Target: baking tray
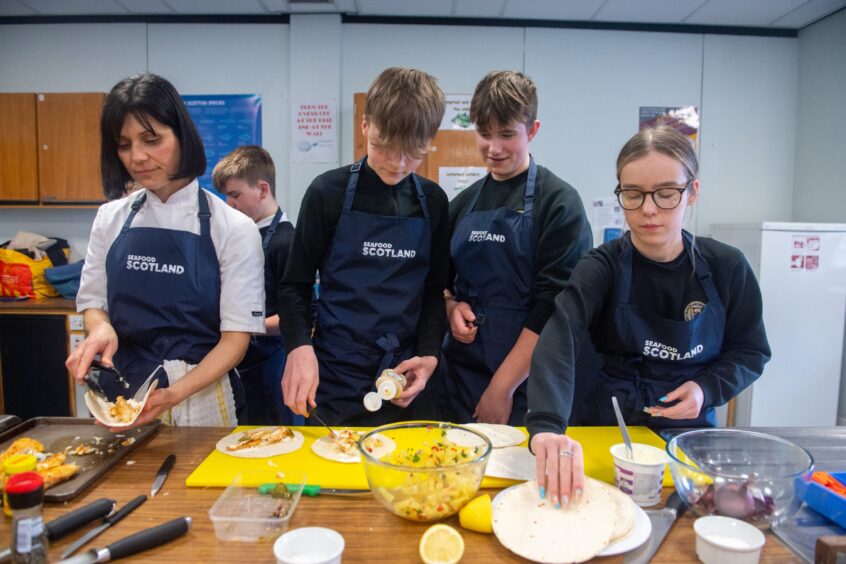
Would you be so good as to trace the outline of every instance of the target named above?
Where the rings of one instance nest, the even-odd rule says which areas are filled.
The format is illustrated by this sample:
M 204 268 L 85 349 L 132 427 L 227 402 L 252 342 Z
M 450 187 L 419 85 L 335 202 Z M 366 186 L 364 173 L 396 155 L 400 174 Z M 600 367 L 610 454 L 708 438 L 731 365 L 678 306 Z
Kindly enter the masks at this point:
M 92 418 L 46 417 L 36 417 L 28 420 L 0 434 L 0 452 L 4 451 L 15 440 L 22 437 L 29 437 L 37 440 L 43 444 L 46 452 L 54 453 L 64 451 L 67 446 L 75 447 L 82 444 L 97 448 L 97 452 L 85 455 L 75 455 L 68 453 L 67 462 L 73 462 L 80 466 L 80 471 L 74 478 L 56 485 L 45 492 L 44 502 L 67 502 L 78 495 L 129 453 L 152 437 L 159 429 L 161 422 L 157 420 L 142 426 L 112 434 L 106 427 L 95 424 Z M 121 444 L 134 437 L 132 444 Z

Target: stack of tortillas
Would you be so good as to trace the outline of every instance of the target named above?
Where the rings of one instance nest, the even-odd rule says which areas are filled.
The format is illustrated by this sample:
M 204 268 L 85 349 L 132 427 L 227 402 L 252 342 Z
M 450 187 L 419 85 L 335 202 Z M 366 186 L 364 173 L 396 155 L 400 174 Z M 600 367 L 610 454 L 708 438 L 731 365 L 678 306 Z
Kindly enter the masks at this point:
M 581 562 L 591 559 L 611 544 L 624 538 L 633 532 L 635 521 L 635 510 L 633 502 L 623 493 L 605 484 L 587 478 L 582 496 L 573 500 L 568 508 L 556 509 L 549 499 L 540 499 L 536 481 L 531 481 L 508 489 L 499 496 L 493 508 L 493 531 L 504 546 L 516 554 L 533 561 L 547 563 L 562 563 Z
M 525 447 L 517 446 L 526 441 L 527 437 L 522 430 L 508 425 L 471 423 L 463 426 L 474 430 L 488 437 L 491 441 L 493 448 L 484 474 L 490 477 L 517 480 L 530 480 L 536 476 L 536 463 L 534 455 Z M 474 436 L 460 429 L 450 429 L 447 433 L 447 438 L 454 443 L 464 446 L 472 446 L 476 444 Z

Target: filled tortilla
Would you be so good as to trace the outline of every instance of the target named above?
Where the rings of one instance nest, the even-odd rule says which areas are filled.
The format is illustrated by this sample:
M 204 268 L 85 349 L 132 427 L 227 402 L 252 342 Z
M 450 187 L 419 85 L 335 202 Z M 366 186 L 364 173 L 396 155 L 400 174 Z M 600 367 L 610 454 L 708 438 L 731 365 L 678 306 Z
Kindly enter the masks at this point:
M 157 388 L 158 380 L 153 380 L 143 398 L 139 401 L 132 399 L 126 399 L 122 396 L 118 396 L 115 402 L 110 402 L 95 394 L 90 390 L 86 391 L 84 398 L 86 404 L 91 414 L 100 422 L 110 427 L 126 427 L 132 425 L 139 416 L 151 393 Z
M 302 447 L 304 440 L 303 434 L 287 427 L 261 427 L 244 431 L 233 433 L 224 437 L 217 442 L 216 449 L 226 455 L 243 458 L 264 458 L 291 453 Z
M 358 450 L 357 443 L 362 433 L 345 429 L 335 431 L 340 438 L 336 439 L 329 435 L 322 437 L 313 442 L 311 446 L 312 451 L 319 456 L 333 461 L 345 463 L 357 463 L 361 461 L 361 456 Z M 362 445 L 375 457 L 380 458 L 396 450 L 396 443 L 391 439 L 379 433 L 368 438 L 366 444 Z

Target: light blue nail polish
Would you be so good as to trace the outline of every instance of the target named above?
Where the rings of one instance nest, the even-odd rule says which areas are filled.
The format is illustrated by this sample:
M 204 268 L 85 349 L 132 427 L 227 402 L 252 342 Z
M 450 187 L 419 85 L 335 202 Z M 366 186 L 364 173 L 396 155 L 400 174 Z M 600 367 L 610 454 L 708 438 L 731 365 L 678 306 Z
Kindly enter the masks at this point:
M 569 505 L 569 497 L 567 496 L 563 496 L 562 498 L 562 502 L 565 507 L 568 507 Z
M 658 399 L 660 400 L 658 401 L 663 402 L 667 402 L 668 400 L 667 396 L 664 396 Z
M 556 503 L 555 508 L 557 509 L 561 509 L 561 505 L 560 503 Z
M 541 499 L 545 499 L 545 489 L 542 485 L 539 490 Z
M 651 413 L 650 412 L 648 407 L 644 407 L 643 410 L 643 412 L 647 413 Z

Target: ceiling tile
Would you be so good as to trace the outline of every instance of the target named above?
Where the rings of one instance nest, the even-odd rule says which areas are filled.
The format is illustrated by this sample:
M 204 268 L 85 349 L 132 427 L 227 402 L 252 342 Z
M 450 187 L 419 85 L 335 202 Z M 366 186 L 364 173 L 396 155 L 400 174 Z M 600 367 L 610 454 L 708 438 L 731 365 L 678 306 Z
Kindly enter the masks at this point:
M 506 0 L 456 0 L 454 15 L 460 17 L 483 18 L 493 18 L 499 16 Z
M 839 10 L 846 7 L 846 0 L 811 0 L 776 20 L 770 24 L 777 27 L 800 28 L 806 26 Z
M 127 14 L 127 10 L 122 6 L 112 0 L 25 0 L 23 3 L 32 8 L 40 15 L 100 15 Z
M 25 5 L 17 0 L 7 0 L 4 2 L 0 3 L 0 16 L 26 16 L 39 15 L 36 11 L 30 7 Z
M 172 14 L 173 10 L 162 0 L 116 0 L 122 5 L 131 13 L 136 15 L 155 14 Z
M 357 0 L 360 15 L 373 15 L 434 17 L 441 16 L 451 16 L 453 11 L 453 0 L 426 0 L 425 2 L 406 0 Z
M 175 13 L 187 15 L 190 14 L 205 15 L 210 14 L 265 14 L 266 12 L 260 3 L 256 0 L 166 0 L 168 4 L 172 7 Z
M 604 0 L 506 0 L 506 4 L 502 14 L 504 18 L 523 19 L 564 20 L 589 20 L 597 11 L 602 4 Z
M 631 0 L 606 0 L 593 19 L 599 21 L 648 23 L 682 23 L 685 18 L 707 1 L 705 0 L 639 0 L 635 3 Z
M 689 24 L 766 27 L 775 20 L 798 7 L 808 0 L 769 0 L 759 1 L 737 0 L 709 0 L 683 21 Z

